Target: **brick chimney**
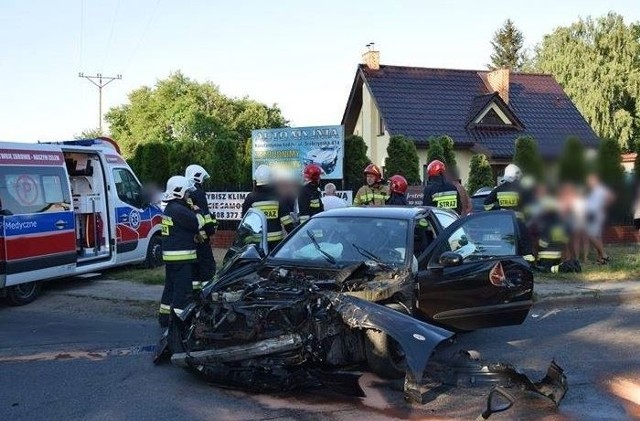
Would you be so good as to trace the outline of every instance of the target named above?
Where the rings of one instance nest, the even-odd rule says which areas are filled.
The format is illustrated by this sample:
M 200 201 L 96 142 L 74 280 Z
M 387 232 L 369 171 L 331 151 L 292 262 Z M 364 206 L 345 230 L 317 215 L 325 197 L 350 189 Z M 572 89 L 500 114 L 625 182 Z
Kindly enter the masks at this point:
M 493 91 L 497 91 L 500 97 L 508 104 L 509 102 L 509 94 L 510 72 L 509 68 L 500 68 L 487 73 L 487 82 L 489 86 Z
M 375 50 L 375 43 L 370 43 L 366 45 L 368 49 L 362 56 L 363 62 L 368 68 L 374 70 L 378 70 L 380 66 L 380 55 L 379 51 Z

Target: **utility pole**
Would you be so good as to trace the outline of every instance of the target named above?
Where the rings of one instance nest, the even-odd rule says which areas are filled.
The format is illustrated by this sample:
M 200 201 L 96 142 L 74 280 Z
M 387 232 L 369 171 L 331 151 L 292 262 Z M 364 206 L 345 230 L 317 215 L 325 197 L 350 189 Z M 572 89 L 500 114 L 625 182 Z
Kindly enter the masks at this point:
M 110 83 L 115 80 L 121 80 L 123 76 L 119 74 L 115 76 L 104 76 L 100 73 L 93 76 L 85 74 L 81 72 L 77 75 L 88 80 L 98 88 L 99 92 L 99 129 L 102 133 L 102 88 Z

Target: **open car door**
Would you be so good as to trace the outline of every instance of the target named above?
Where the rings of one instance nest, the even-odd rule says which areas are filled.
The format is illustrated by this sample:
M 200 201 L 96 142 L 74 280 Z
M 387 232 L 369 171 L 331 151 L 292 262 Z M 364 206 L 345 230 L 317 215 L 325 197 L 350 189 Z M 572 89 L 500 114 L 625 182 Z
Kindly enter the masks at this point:
M 532 306 L 533 276 L 529 265 L 519 254 L 520 233 L 514 212 L 508 211 L 494 211 L 472 215 L 456 221 L 445 229 L 418 259 L 419 268 L 414 306 L 416 316 L 444 326 L 460 330 L 470 330 L 500 326 L 522 324 Z
M 265 216 L 261 211 L 254 209 L 249 209 L 240 222 L 232 245 L 225 255 L 223 265 L 245 249 L 248 245 L 254 245 L 265 257 L 268 253 L 267 230 L 267 221 Z

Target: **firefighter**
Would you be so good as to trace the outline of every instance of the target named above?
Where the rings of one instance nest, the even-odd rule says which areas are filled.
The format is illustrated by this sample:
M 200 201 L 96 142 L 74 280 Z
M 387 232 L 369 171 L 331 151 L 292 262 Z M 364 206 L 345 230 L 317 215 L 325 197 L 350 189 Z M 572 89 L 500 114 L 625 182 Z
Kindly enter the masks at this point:
M 311 217 L 325 210 L 321 198 L 321 193 L 319 185 L 322 170 L 317 164 L 310 164 L 305 167 L 303 172 L 304 184 L 298 197 L 298 209 L 299 221 L 301 224 L 305 222 Z
M 502 183 L 495 187 L 485 199 L 484 204 L 485 210 L 508 209 L 513 210 L 518 218 L 524 221 L 526 212 L 528 212 L 530 208 L 532 200 L 532 195 L 530 189 L 524 189 L 521 183 L 522 173 L 519 167 L 514 164 L 509 164 L 505 169 L 504 175 L 502 179 Z
M 284 203 L 279 198 L 271 185 L 271 172 L 269 167 L 265 165 L 261 165 L 256 168 L 254 175 L 256 187 L 246 198 L 242 206 L 242 215 L 243 217 L 250 208 L 257 209 L 263 212 L 267 220 L 267 235 L 269 250 L 276 246 L 284 237 L 283 230 L 289 233 L 293 228 L 293 219 Z
M 531 243 L 529 231 L 526 225 L 525 216 L 529 214 L 532 204 L 532 198 L 531 189 L 525 188 L 521 185 L 522 173 L 519 167 L 514 164 L 509 164 L 505 169 L 504 175 L 501 183 L 492 190 L 487 196 L 484 201 L 484 207 L 486 211 L 493 210 L 506 209 L 514 211 L 517 218 L 521 252 L 526 260 L 531 263 L 534 262 L 533 249 Z
M 171 307 L 177 313 L 181 312 L 193 297 L 192 281 L 195 281 L 197 257 L 196 244 L 196 237 L 200 236 L 200 231 L 204 226 L 204 217 L 198 213 L 194 213 L 187 202 L 189 192 L 194 190 L 192 183 L 184 176 L 173 176 L 168 180 L 166 191 L 163 197 L 163 201 L 167 202 L 162 219 L 162 237 L 163 259 L 165 266 L 165 284 L 161 300 L 159 316 L 159 322 L 162 327 L 166 327 L 169 322 Z
M 458 211 L 460 211 L 461 201 L 458 191 L 454 185 L 445 178 L 446 165 L 441 161 L 435 160 L 430 162 L 427 168 L 427 173 L 428 179 L 427 184 L 424 190 L 423 206 L 430 206 Z
M 198 260 L 197 269 L 197 276 L 193 283 L 193 289 L 197 290 L 201 289 L 208 282 L 212 280 L 216 270 L 216 263 L 213 255 L 212 246 L 213 237 L 216 231 L 218 223 L 214 215 L 210 212 L 205 190 L 201 184 L 210 177 L 208 173 L 202 166 L 193 164 L 187 167 L 185 173 L 185 177 L 194 184 L 195 190 L 190 193 L 189 200 L 193 210 L 203 216 L 205 225 L 197 238 L 197 256 Z
M 389 189 L 390 193 L 389 197 L 386 202 L 387 205 L 408 206 L 409 204 L 406 197 L 406 194 L 408 186 L 407 180 L 401 175 L 395 175 L 389 178 Z
M 354 206 L 384 206 L 389 197 L 389 192 L 387 186 L 383 185 L 382 172 L 378 166 L 374 164 L 370 164 L 365 168 L 364 172 L 366 179 L 366 184 L 359 189 L 354 200 Z
M 544 198 L 540 204 L 540 212 L 535 219 L 538 235 L 538 252 L 536 269 L 545 272 L 555 273 L 562 272 L 581 272 L 581 266 L 577 260 L 571 260 L 563 261 L 562 253 L 569 241 L 567 228 L 560 215 L 556 201 L 550 198 Z

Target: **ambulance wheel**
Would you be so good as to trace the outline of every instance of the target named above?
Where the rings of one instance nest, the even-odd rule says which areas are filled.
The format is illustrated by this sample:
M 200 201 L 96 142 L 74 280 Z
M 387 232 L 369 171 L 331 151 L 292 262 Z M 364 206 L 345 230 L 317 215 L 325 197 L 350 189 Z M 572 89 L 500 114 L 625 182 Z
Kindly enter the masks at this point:
M 153 235 L 150 240 L 147 252 L 147 256 L 145 262 L 145 267 L 150 268 L 154 268 L 159 267 L 163 265 L 162 250 L 162 241 L 160 235 Z
M 13 286 L 7 288 L 7 297 L 11 305 L 18 306 L 27 304 L 33 302 L 39 295 L 41 288 L 41 284 L 36 281 L 33 282 L 25 283 Z

